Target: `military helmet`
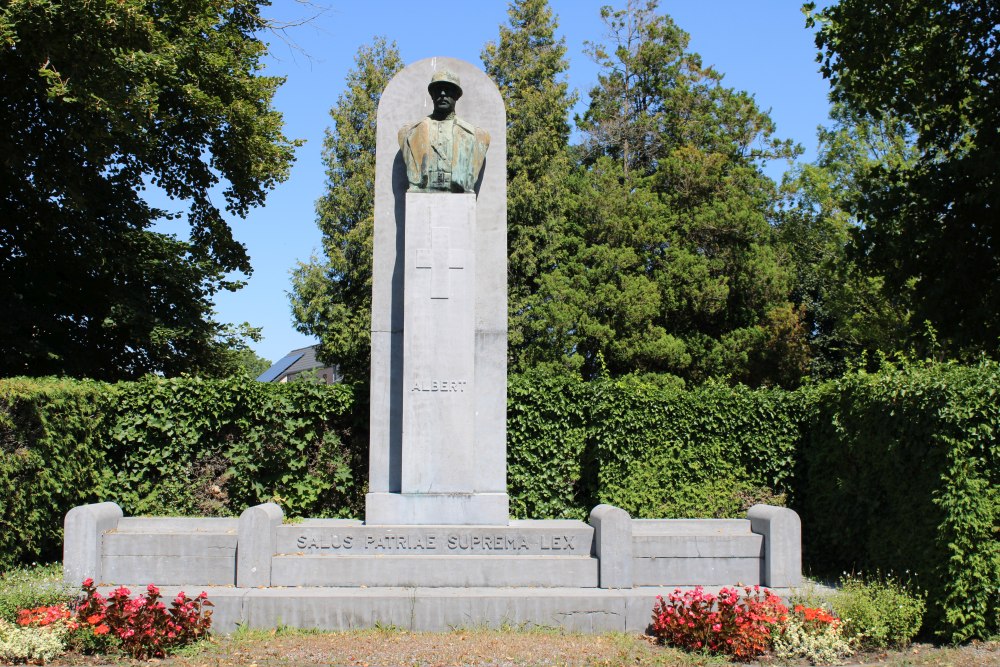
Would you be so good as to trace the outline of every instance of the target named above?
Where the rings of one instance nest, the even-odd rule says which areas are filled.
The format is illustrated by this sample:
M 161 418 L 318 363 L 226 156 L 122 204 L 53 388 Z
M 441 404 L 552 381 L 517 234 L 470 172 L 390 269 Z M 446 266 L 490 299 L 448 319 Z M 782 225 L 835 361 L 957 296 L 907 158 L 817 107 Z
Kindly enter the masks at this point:
M 432 95 L 434 89 L 441 85 L 452 85 L 457 89 L 458 95 L 455 97 L 460 97 L 463 93 L 458 75 L 451 71 L 446 69 L 441 69 L 434 73 L 428 86 L 428 90 Z

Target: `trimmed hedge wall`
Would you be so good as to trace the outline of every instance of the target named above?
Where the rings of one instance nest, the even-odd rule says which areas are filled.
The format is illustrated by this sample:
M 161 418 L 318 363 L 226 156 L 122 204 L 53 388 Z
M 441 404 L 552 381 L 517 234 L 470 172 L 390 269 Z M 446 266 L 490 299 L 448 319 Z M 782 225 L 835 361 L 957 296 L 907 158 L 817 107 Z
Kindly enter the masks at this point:
M 917 584 L 929 592 L 930 626 L 945 640 L 985 637 L 997 631 L 1000 614 L 1000 404 L 1000 366 L 990 362 L 976 367 L 930 365 L 863 373 L 792 392 L 708 384 L 691 390 L 632 378 L 589 382 L 534 373 L 508 378 L 508 483 L 513 517 L 584 519 L 596 503 L 612 503 L 639 517 L 739 516 L 754 502 L 786 502 L 802 514 L 806 564 L 815 575 L 874 568 L 917 574 Z M 362 516 L 367 466 L 367 424 L 366 389 L 308 384 L 261 384 L 245 378 L 210 381 L 190 378 L 109 384 L 91 382 L 14 379 L 0 382 L 0 571 L 19 561 L 60 557 L 62 516 L 73 505 L 100 500 L 116 500 L 127 513 L 234 515 L 257 502 L 276 500 L 290 516 Z
M 115 501 L 129 514 L 233 516 L 252 505 L 275 499 L 290 515 L 349 516 L 362 512 L 368 453 L 352 443 L 367 440 L 350 387 L 309 384 L 260 384 L 248 378 L 205 380 L 196 378 L 147 380 L 113 385 L 91 382 L 17 378 L 0 382 L 0 572 L 19 561 L 61 559 L 63 515 L 73 506 L 94 501 Z
M 804 431 L 799 503 L 808 564 L 820 572 L 881 569 L 916 574 L 916 584 L 928 591 L 928 623 L 943 640 L 956 641 L 986 637 L 1000 629 L 1000 399 L 1000 365 L 987 362 L 975 368 L 942 364 L 922 365 L 872 374 L 856 373 L 816 388 L 811 417 Z

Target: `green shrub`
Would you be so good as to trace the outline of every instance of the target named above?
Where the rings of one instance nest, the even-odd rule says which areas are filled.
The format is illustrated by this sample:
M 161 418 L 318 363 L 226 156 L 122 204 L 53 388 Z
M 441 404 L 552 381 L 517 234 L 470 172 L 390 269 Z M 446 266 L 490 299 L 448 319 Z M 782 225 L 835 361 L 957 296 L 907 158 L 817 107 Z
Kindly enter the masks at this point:
M 69 602 L 76 597 L 76 591 L 62 583 L 62 564 L 56 563 L 49 565 L 36 565 L 14 568 L 0 575 L 0 619 L 13 623 L 18 610 Z
M 166 380 L 157 378 L 119 385 L 120 396 L 109 437 L 110 459 L 115 461 L 119 488 L 105 500 L 119 502 L 126 514 L 157 514 L 217 516 L 237 515 L 246 507 L 268 501 L 278 502 L 289 516 L 357 516 L 361 510 L 368 445 L 344 439 L 354 425 L 353 388 L 345 385 L 323 385 L 311 383 L 267 384 L 238 377 L 218 380 L 183 378 Z
M 62 654 L 65 650 L 68 631 L 65 623 L 55 624 L 43 627 L 20 627 L 0 618 L 0 662 L 15 663 L 32 663 L 43 664 Z
M 832 597 L 832 606 L 835 613 L 842 621 L 844 634 L 863 649 L 901 648 L 907 646 L 920 630 L 925 610 L 924 598 L 912 590 L 909 584 L 891 576 L 864 577 L 859 575 L 845 575 L 840 581 L 840 590 Z
M 677 387 L 660 387 L 632 379 L 596 382 L 594 390 L 592 425 L 597 472 L 597 501 L 619 506 L 635 517 L 650 518 L 744 517 L 746 509 L 762 499 L 779 504 L 793 487 L 796 448 L 802 412 L 802 395 L 780 390 L 754 390 L 711 383 L 687 391 Z
M 996 398 L 1000 380 L 1000 365 L 990 361 L 970 368 L 947 364 L 918 364 L 900 368 L 889 367 L 877 373 L 856 372 L 812 390 L 809 421 L 804 431 L 798 493 L 806 560 L 816 572 L 889 570 L 914 572 L 928 593 L 928 627 L 942 640 L 958 642 L 995 633 L 1000 612 L 1000 543 L 1000 401 Z
M 839 664 L 855 652 L 854 643 L 844 636 L 842 626 L 835 624 L 827 624 L 819 625 L 805 621 L 797 614 L 792 613 L 787 619 L 780 632 L 775 635 L 773 646 L 775 656 L 782 660 L 793 660 L 804 659 L 815 665 L 832 665 Z
M 63 516 L 72 507 L 101 499 L 107 494 L 112 477 L 104 449 L 109 410 L 114 400 L 114 387 L 103 383 L 71 380 L 14 378 L 0 382 L 0 572 L 18 563 L 37 559 L 52 560 L 61 557 Z
M 0 382 L 0 571 L 29 560 L 51 560 L 61 557 L 63 516 L 71 507 L 97 501 L 116 501 L 128 515 L 151 514 L 237 515 L 248 506 L 274 499 L 291 515 L 356 516 L 362 513 L 367 459 L 366 419 L 355 409 L 353 387 L 309 384 L 264 384 L 242 377 L 219 380 L 192 378 L 165 379 L 152 377 L 142 381 L 110 384 L 75 380 L 13 378 Z

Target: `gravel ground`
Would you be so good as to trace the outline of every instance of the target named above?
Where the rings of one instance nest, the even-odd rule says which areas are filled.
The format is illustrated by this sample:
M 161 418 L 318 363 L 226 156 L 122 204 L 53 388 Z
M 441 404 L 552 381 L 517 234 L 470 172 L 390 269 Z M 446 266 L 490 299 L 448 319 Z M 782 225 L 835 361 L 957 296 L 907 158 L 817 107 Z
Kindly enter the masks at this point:
M 264 667 L 337 665 L 357 667 L 439 666 L 512 667 L 530 666 L 549 667 L 560 665 L 587 667 L 634 665 L 691 667 L 701 665 L 720 667 L 733 664 L 720 658 L 689 654 L 660 646 L 639 635 L 615 634 L 593 636 L 541 631 L 459 630 L 448 633 L 414 633 L 390 628 L 342 633 L 315 633 L 295 631 L 245 632 L 204 642 L 180 655 L 146 663 L 123 659 L 112 664 L 122 667 L 153 665 L 157 667 Z M 940 648 L 918 643 L 904 651 L 856 656 L 848 664 L 902 667 L 1000 667 L 1000 642 L 988 642 L 953 648 Z M 54 664 L 87 667 L 97 667 L 110 664 L 107 656 L 68 656 Z M 788 663 L 765 660 L 753 665 L 779 667 Z

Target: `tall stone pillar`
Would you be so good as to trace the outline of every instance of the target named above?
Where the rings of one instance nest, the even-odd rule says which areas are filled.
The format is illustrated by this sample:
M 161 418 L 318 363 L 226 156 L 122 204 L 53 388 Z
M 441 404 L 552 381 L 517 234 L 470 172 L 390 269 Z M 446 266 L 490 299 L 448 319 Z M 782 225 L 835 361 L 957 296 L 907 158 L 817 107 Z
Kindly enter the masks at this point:
M 508 523 L 508 497 L 506 491 L 506 131 L 503 101 L 496 87 L 482 71 L 465 61 L 438 57 L 415 62 L 396 75 L 383 92 L 379 106 L 376 157 L 369 494 L 366 499 L 367 524 L 433 524 L 504 525 Z M 427 87 L 433 73 L 445 68 L 459 75 L 463 93 L 456 107 L 459 117 L 489 132 L 491 141 L 476 193 L 408 193 L 406 170 L 396 135 L 400 128 L 432 113 Z

